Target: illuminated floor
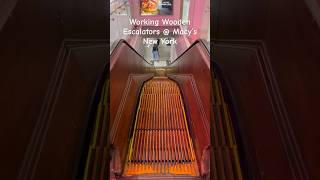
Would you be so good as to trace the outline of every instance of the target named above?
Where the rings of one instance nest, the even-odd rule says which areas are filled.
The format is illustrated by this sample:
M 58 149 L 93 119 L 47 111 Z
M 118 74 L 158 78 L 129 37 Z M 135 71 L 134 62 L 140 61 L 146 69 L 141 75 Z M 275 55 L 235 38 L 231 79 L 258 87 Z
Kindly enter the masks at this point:
M 155 78 L 145 83 L 141 93 L 139 105 L 137 112 L 134 130 L 130 143 L 129 152 L 123 176 L 143 175 L 175 175 L 198 176 L 199 174 L 192 142 L 187 126 L 183 104 L 179 88 L 176 83 L 167 78 L 161 77 L 163 78 Z

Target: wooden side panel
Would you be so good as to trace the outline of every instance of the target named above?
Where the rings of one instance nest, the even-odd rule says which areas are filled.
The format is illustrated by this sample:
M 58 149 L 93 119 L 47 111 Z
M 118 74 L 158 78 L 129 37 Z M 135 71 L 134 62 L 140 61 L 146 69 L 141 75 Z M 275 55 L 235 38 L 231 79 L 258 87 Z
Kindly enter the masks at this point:
M 126 89 L 126 85 L 128 81 L 130 74 L 141 74 L 145 73 L 152 72 L 151 65 L 149 64 L 132 49 L 126 43 L 122 41 L 119 45 L 115 50 L 111 56 L 110 67 L 110 124 L 111 124 L 110 128 L 112 128 L 112 124 L 113 124 L 116 117 L 116 114 L 121 104 L 121 99 Z M 132 96 L 128 98 L 133 98 Z
M 320 33 L 320 29 L 318 24 L 307 5 L 308 0 L 263 0 L 258 2 L 253 0 L 245 0 L 241 1 L 233 0 L 217 0 L 216 4 L 213 8 L 214 21 L 213 28 L 213 37 L 218 41 L 233 40 L 237 39 L 239 44 L 245 41 L 260 40 L 264 42 L 267 53 L 266 57 L 269 58 L 280 93 L 283 100 L 283 104 L 286 108 L 288 121 L 292 127 L 292 131 L 295 137 L 295 145 L 300 153 L 299 161 L 302 163 L 300 170 L 296 169 L 290 170 L 292 174 L 297 175 L 298 179 L 319 179 L 319 154 L 320 149 L 319 140 L 319 123 L 317 116 L 318 102 L 320 101 L 318 77 L 320 76 L 319 66 L 320 52 L 319 54 Z M 243 50 L 218 49 L 216 60 L 224 64 L 229 63 L 230 71 L 226 69 L 227 73 L 234 76 L 239 76 L 241 68 L 246 62 L 237 63 L 238 60 L 243 58 L 254 59 L 254 55 L 245 55 Z M 275 179 L 272 177 L 284 173 L 282 178 L 291 179 L 290 175 L 286 175 L 287 170 L 277 173 L 269 171 L 270 175 L 263 169 L 264 173 L 263 177 L 270 179 Z M 248 74 L 241 78 L 246 79 L 249 73 L 253 73 L 255 64 L 247 65 L 246 70 Z M 297 157 L 286 157 L 272 158 L 276 161 L 291 160 Z M 281 163 L 271 163 L 268 165 L 281 168 Z M 221 58 L 222 53 L 230 58 L 227 63 L 225 58 Z M 250 75 L 251 80 L 256 80 L 257 76 Z M 242 86 L 242 91 L 246 91 L 246 86 Z M 295 167 L 295 163 L 288 163 Z M 272 157 L 271 152 L 267 157 Z

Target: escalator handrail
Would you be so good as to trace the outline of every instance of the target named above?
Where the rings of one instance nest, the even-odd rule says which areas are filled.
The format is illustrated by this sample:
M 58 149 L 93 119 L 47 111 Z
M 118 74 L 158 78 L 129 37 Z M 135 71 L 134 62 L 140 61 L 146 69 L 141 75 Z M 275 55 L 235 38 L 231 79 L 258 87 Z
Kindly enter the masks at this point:
M 207 47 L 204 43 L 202 39 L 199 39 L 197 40 L 191 45 L 180 55 L 173 61 L 168 65 L 170 65 L 174 63 L 179 59 L 187 52 L 188 52 L 188 50 L 192 48 L 198 44 L 202 44 L 201 45 L 205 50 L 205 51 L 208 55 L 209 56 L 210 56 L 210 52 Z M 142 59 L 147 63 L 151 65 L 153 65 L 149 62 L 139 53 L 125 40 L 124 39 L 120 39 L 117 43 L 117 44 L 113 49 L 110 55 L 111 58 L 114 54 L 116 50 L 120 45 L 120 44 L 124 43 L 125 44 L 132 50 Z
M 111 45 L 110 43 L 110 50 L 109 54 L 111 57 L 111 55 L 117 47 L 121 39 L 119 39 L 115 40 Z
M 210 52 L 204 43 L 202 39 L 198 39 L 194 42 L 181 54 L 173 61 L 168 65 L 170 65 L 174 64 L 177 60 L 181 59 L 182 56 L 190 50 L 190 49 L 199 44 L 201 44 L 201 45 L 205 50 L 205 51 L 208 55 L 210 58 Z
M 208 54 L 210 57 L 210 49 L 208 49 L 208 48 L 204 41 L 207 41 L 203 39 L 198 39 L 198 41 L 200 41 Z M 210 41 L 209 42 L 210 44 Z
M 113 55 L 114 55 L 116 50 L 119 48 L 122 43 L 126 44 L 129 48 L 135 52 L 140 58 L 150 65 L 153 65 L 149 62 L 139 53 L 125 40 L 124 39 L 120 39 L 117 44 L 113 49 L 112 53 L 110 55 L 110 61 Z

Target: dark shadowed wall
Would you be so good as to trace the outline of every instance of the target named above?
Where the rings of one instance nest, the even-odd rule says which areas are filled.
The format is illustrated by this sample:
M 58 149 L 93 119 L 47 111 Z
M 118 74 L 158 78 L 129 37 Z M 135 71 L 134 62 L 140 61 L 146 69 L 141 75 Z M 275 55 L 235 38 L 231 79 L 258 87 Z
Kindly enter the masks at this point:
M 11 10 L 14 6 L 14 2 L 0 1 L 0 20 L 5 23 L 0 32 L 0 58 L 1 62 L 0 71 L 1 113 L 0 140 L 1 144 L 0 153 L 1 164 L 0 179 L 16 179 L 22 166 L 24 157 L 37 123 L 44 108 L 46 93 L 50 86 L 51 78 L 54 72 L 58 59 L 69 59 L 67 58 L 58 58 L 60 50 L 64 48 L 62 43 L 64 39 L 107 39 L 107 18 L 105 2 L 100 0 L 86 1 L 66 0 L 68 1 L 30 0 L 19 1 L 11 13 Z M 79 140 L 73 137 L 79 137 L 79 129 L 71 127 L 83 124 L 76 114 L 72 115 L 74 110 L 67 111 L 67 107 L 73 109 L 71 104 L 65 104 L 68 118 L 57 117 L 61 123 L 65 122 L 65 129 L 56 126 L 57 121 L 53 120 L 43 126 L 49 128 L 47 136 L 43 136 L 45 142 L 47 137 L 53 139 L 50 144 L 43 144 L 45 150 L 40 152 L 45 155 L 39 158 L 39 166 L 47 170 L 42 174 L 34 174 L 34 179 L 44 179 L 45 173 L 52 174 L 51 179 L 70 179 L 72 175 L 72 164 L 59 161 L 65 157 L 70 160 L 73 150 L 69 148 L 68 152 L 59 151 L 65 146 L 70 146 Z M 60 85 L 76 93 L 67 92 L 61 89 L 63 95 L 74 99 L 70 103 L 78 100 L 79 108 L 81 103 L 88 103 L 90 98 L 88 92 L 92 93 L 96 74 L 89 75 L 84 66 L 91 67 L 98 73 L 98 64 L 102 65 L 107 56 L 107 52 L 103 47 L 106 42 L 100 43 L 98 48 L 93 47 L 82 50 L 78 50 L 74 53 L 69 53 L 71 63 L 67 67 L 68 75 L 64 75 L 70 83 Z M 88 89 L 79 92 L 81 85 L 87 85 Z M 61 132 L 60 137 L 49 132 Z M 82 106 L 82 112 L 86 111 L 87 106 Z M 52 151 L 53 147 L 57 147 L 57 151 Z
M 254 72 L 259 64 L 254 60 L 260 56 L 251 50 L 245 49 L 252 40 L 259 40 L 258 45 L 264 49 L 264 57 L 271 65 L 272 74 L 286 111 L 283 115 L 287 121 L 283 127 L 273 123 L 285 123 L 280 120 L 273 122 L 272 118 L 267 118 L 262 114 L 253 109 L 248 109 L 255 107 L 242 102 L 238 107 L 239 114 L 252 110 L 251 115 L 257 115 L 252 121 L 245 117 L 243 131 L 261 140 L 256 142 L 250 141 L 248 146 L 253 147 L 263 145 L 271 147 L 252 151 L 261 161 L 261 168 L 258 174 L 266 179 L 292 179 L 293 175 L 301 179 L 308 178 L 313 179 L 319 179 L 319 157 L 320 147 L 319 142 L 320 134 L 318 129 L 319 125 L 317 108 L 320 97 L 319 93 L 320 87 L 318 77 L 320 77 L 320 54 L 319 50 L 320 38 L 320 29 L 304 0 L 264 0 L 260 1 L 248 0 L 237 1 L 233 0 L 216 0 L 214 8 L 213 36 L 216 41 L 216 61 L 226 73 L 237 97 L 248 101 L 252 98 L 259 102 L 256 106 L 261 112 L 264 102 L 268 103 L 259 92 L 267 91 L 267 87 L 259 91 L 253 91 L 249 94 L 245 93 L 251 91 L 263 81 L 265 81 L 265 76 L 258 80 L 260 75 Z M 285 138 L 276 145 L 271 145 L 277 141 L 274 136 L 282 137 L 281 132 L 289 132 L 291 141 Z M 287 157 L 285 151 L 295 151 L 294 155 Z M 283 147 L 289 145 L 289 150 Z M 261 123 L 256 125 L 253 121 Z

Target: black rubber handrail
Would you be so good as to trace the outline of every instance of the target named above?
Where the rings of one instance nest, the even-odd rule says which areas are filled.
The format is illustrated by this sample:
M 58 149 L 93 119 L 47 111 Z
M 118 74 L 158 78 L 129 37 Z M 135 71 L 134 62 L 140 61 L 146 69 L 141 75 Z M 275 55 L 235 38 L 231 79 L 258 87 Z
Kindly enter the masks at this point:
M 174 63 L 179 59 L 192 48 L 197 45 L 199 44 L 203 47 L 205 51 L 208 55 L 209 56 L 210 56 L 210 52 L 207 47 L 204 43 L 202 39 L 199 39 L 197 40 L 191 45 L 180 55 L 173 61 L 168 65 L 170 65 Z M 121 45 L 120 44 L 124 43 L 125 44 L 138 55 L 146 62 L 151 65 L 153 65 L 149 62 L 139 53 L 125 40 L 124 39 L 120 39 L 117 44 L 113 49 L 112 54 L 111 52 L 110 57 L 112 57 L 117 48 Z
M 123 43 L 125 44 L 132 50 L 143 60 L 147 63 L 151 65 L 153 65 L 149 62 L 139 53 L 125 40 L 124 39 L 120 39 L 110 55 L 111 59 L 112 57 L 117 49 L 118 49 L 121 44 Z
M 190 49 L 199 44 L 204 48 L 206 53 L 210 56 L 210 52 L 207 48 L 203 41 L 200 39 L 196 40 L 196 41 L 191 44 L 193 45 L 191 45 L 181 54 L 173 61 L 168 65 L 174 64 L 177 60 L 181 59 L 182 56 L 190 50 Z

